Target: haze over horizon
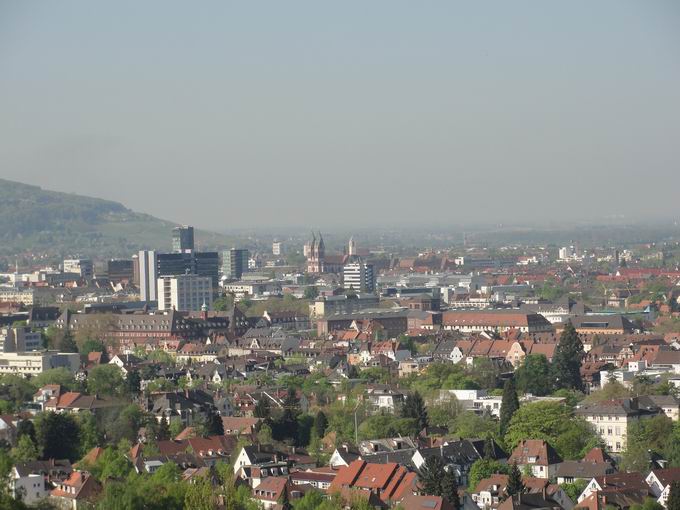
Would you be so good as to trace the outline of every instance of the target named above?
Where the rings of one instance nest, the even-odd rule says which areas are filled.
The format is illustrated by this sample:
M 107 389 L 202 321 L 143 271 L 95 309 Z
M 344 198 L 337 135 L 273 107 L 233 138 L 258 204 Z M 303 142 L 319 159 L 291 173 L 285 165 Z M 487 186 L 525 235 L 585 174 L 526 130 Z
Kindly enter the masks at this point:
M 602 219 L 623 215 L 630 220 L 680 217 L 677 194 L 680 184 L 680 30 L 680 3 L 615 1 L 555 3 L 519 2 L 490 4 L 449 2 L 421 4 L 391 1 L 332 4 L 308 2 L 262 4 L 221 2 L 184 3 L 167 1 L 96 3 L 78 1 L 54 3 L 0 1 L 0 119 L 0 176 L 54 190 L 105 198 L 165 219 L 220 231 L 231 227 L 415 225 L 431 221 L 499 223 Z

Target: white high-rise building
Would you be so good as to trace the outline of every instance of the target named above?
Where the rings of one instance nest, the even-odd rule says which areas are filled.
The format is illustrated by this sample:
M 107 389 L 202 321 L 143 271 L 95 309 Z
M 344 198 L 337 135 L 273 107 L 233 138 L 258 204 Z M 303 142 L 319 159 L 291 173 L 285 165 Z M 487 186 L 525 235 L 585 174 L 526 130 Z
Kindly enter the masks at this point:
M 373 292 L 375 287 L 375 278 L 373 265 L 360 260 L 358 261 L 350 262 L 343 267 L 343 285 L 345 289 L 351 288 L 358 292 Z
M 157 257 L 155 251 L 151 251 L 141 250 L 138 255 L 139 277 L 140 301 L 155 301 L 157 298 L 157 281 L 158 277 L 157 272 Z
M 178 311 L 201 311 L 205 306 L 208 310 L 212 309 L 212 281 L 210 277 L 206 277 L 190 274 L 175 276 L 158 278 L 157 283 L 158 310 L 169 310 L 174 309 Z
M 276 256 L 280 256 L 282 255 L 284 251 L 283 242 L 279 241 L 274 241 L 272 244 L 272 254 Z

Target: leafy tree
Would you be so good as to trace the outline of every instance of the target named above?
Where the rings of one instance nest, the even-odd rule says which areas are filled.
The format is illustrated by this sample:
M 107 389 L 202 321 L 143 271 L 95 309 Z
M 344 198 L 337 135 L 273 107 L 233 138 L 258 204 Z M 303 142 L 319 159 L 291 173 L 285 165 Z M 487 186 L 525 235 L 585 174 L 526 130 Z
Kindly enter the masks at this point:
M 56 368 L 47 370 L 36 376 L 31 379 L 31 382 L 36 389 L 40 388 L 48 384 L 57 384 L 68 390 L 74 389 L 76 385 L 75 379 L 72 373 L 67 369 L 63 367 Z
M 503 394 L 500 413 L 500 432 L 502 436 L 505 436 L 509 425 L 512 418 L 515 413 L 520 407 L 514 380 L 512 378 L 507 380 L 504 386 Z
M 185 508 L 189 508 L 193 510 L 212 510 L 216 505 L 215 497 L 212 486 L 207 477 L 199 477 L 194 483 L 190 484 L 187 489 L 184 501 Z
M 328 420 L 325 414 L 322 410 L 319 410 L 316 415 L 314 423 L 314 432 L 318 438 L 322 438 L 325 436 L 326 430 L 328 426 Z
M 560 388 L 575 389 L 581 391 L 583 390 L 583 383 L 580 372 L 581 361 L 584 354 L 583 344 L 570 320 L 565 326 L 562 332 L 553 357 L 553 372 L 555 387 Z
M 23 435 L 28 435 L 34 443 L 36 439 L 36 434 L 35 427 L 32 421 L 26 419 L 22 419 L 17 425 L 16 431 L 17 439 L 20 439 Z
M 39 414 L 35 421 L 37 445 L 42 452 L 44 458 L 48 459 L 52 458 L 57 459 L 68 459 L 73 462 L 78 458 L 80 453 L 79 434 L 79 427 L 75 417 L 69 414 L 59 414 L 52 412 L 46 412 Z
M 515 375 L 517 389 L 522 393 L 530 393 L 534 395 L 541 396 L 548 395 L 551 391 L 551 367 L 545 355 L 539 354 L 527 354 L 520 367 L 516 370 Z
M 458 510 L 460 507 L 460 501 L 458 493 L 458 486 L 456 474 L 453 470 L 445 471 L 441 484 L 441 496 L 451 504 L 454 510 Z
M 429 424 L 427 410 L 422 397 L 418 391 L 416 391 L 407 396 L 401 410 L 401 416 L 404 418 L 411 418 L 417 420 L 419 430 L 425 429 Z
M 537 402 L 524 405 L 513 415 L 504 438 L 507 446 L 512 449 L 522 440 L 527 438 L 544 440 L 551 444 L 564 459 L 579 459 L 591 448 L 599 445 L 599 439 L 591 425 L 581 419 L 574 417 L 571 409 L 558 402 Z
M 113 364 L 97 365 L 89 371 L 87 379 L 87 389 L 90 394 L 95 394 L 113 396 L 121 394 L 126 386 L 120 368 Z
M 11 413 L 16 411 L 21 407 L 23 403 L 32 400 L 32 397 L 35 392 L 35 387 L 27 380 L 22 377 L 14 375 L 4 375 L 0 377 L 0 410 L 4 413 Z
M 103 421 L 107 438 L 112 442 L 117 443 L 122 439 L 126 439 L 132 442 L 136 442 L 139 429 L 143 423 L 143 417 L 141 409 L 136 404 L 129 404 L 121 409 L 117 408 L 112 408 Z
M 99 352 L 104 353 L 106 352 L 106 348 L 104 344 L 101 340 L 93 339 L 88 339 L 83 342 L 80 348 L 80 355 L 86 356 L 92 352 Z
M 654 499 L 648 496 L 642 504 L 634 504 L 630 506 L 630 510 L 665 510 L 665 508 Z
M 18 439 L 16 447 L 11 450 L 11 455 L 15 462 L 26 462 L 36 460 L 40 457 L 39 449 L 29 435 L 23 435 Z
M 419 476 L 421 491 L 423 494 L 436 496 L 440 496 L 442 493 L 442 483 L 445 473 L 443 459 L 437 455 L 432 455 L 426 459 L 425 463 L 421 466 Z
M 66 332 L 61 339 L 60 343 L 58 347 L 59 351 L 67 353 L 79 353 L 78 348 L 75 340 L 72 335 L 68 332 Z
M 305 288 L 304 293 L 304 299 L 312 300 L 316 298 L 318 294 L 318 288 L 315 286 L 310 286 Z
M 223 422 L 220 414 L 216 410 L 208 415 L 206 432 L 207 430 L 207 435 L 224 435 L 224 431 Z
M 128 372 L 126 379 L 127 385 L 127 390 L 129 394 L 134 395 L 138 394 L 140 392 L 141 382 L 141 376 L 138 370 L 132 370 Z
M 295 446 L 305 446 L 309 445 L 314 424 L 314 418 L 307 414 L 302 414 L 297 417 L 297 424 L 295 438 Z
M 522 480 L 522 475 L 516 463 L 513 463 L 510 470 L 506 492 L 507 491 L 507 496 L 512 497 L 525 491 L 525 487 Z
M 110 479 L 122 479 L 127 477 L 132 471 L 133 467 L 127 455 L 128 455 L 131 445 L 130 441 L 122 440 L 116 447 L 110 446 L 105 449 L 91 468 L 91 472 L 98 480 L 103 481 Z
M 677 481 L 672 482 L 670 488 L 666 506 L 666 510 L 680 510 L 680 482 L 676 480 Z
M 272 429 L 267 423 L 263 423 L 260 428 L 257 434 L 258 443 L 262 445 L 268 444 L 272 444 Z
M 258 400 L 253 411 L 253 415 L 257 418 L 268 419 L 271 414 L 269 403 L 267 398 L 263 396 L 263 397 Z
M 443 427 L 446 426 L 462 412 L 462 407 L 453 394 L 452 397 L 441 403 L 428 406 L 428 419 L 431 425 Z
M 76 417 L 79 425 L 79 435 L 81 454 L 84 455 L 93 448 L 102 444 L 102 435 L 97 423 L 95 416 L 90 412 L 82 412 Z
M 487 459 L 481 459 L 474 462 L 470 469 L 469 478 L 469 489 L 473 492 L 481 480 L 490 476 L 495 473 L 508 474 L 508 467 L 495 460 Z
M 466 411 L 459 414 L 449 425 L 449 432 L 463 438 L 476 438 L 485 435 L 489 433 L 494 434 L 498 434 L 498 423 L 490 416 L 480 416 L 470 411 Z
M 586 487 L 589 481 L 583 480 L 576 480 L 571 483 L 565 483 L 560 486 L 573 502 L 576 503 L 578 498 L 583 491 Z

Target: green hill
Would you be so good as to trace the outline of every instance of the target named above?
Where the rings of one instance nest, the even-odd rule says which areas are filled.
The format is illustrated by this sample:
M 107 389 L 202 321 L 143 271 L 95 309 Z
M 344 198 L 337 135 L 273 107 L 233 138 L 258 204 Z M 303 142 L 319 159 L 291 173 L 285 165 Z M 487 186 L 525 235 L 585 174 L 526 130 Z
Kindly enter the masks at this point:
M 13 257 L 19 254 L 45 254 L 48 259 L 69 256 L 90 256 L 101 259 L 121 256 L 128 257 L 137 250 L 144 248 L 169 249 L 171 242 L 171 230 L 175 224 L 149 215 L 135 212 L 116 202 L 73 194 L 49 191 L 36 186 L 0 179 L 0 257 Z M 197 244 L 204 249 L 215 248 L 228 245 L 226 236 L 197 230 Z

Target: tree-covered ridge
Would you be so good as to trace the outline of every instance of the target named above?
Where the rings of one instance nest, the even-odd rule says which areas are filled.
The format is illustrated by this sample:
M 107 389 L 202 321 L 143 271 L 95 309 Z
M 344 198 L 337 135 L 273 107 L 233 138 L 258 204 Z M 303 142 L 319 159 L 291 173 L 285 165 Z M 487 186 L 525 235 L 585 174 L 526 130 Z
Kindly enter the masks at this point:
M 149 215 L 135 212 L 117 202 L 73 194 L 45 190 L 36 186 L 0 179 L 0 256 L 14 256 L 22 251 L 43 252 L 60 256 L 82 255 L 89 256 L 105 254 L 112 257 L 122 255 L 127 256 L 136 249 L 170 247 L 170 231 L 175 224 Z M 210 245 L 219 245 L 225 241 L 222 236 L 202 232 L 200 236 Z

